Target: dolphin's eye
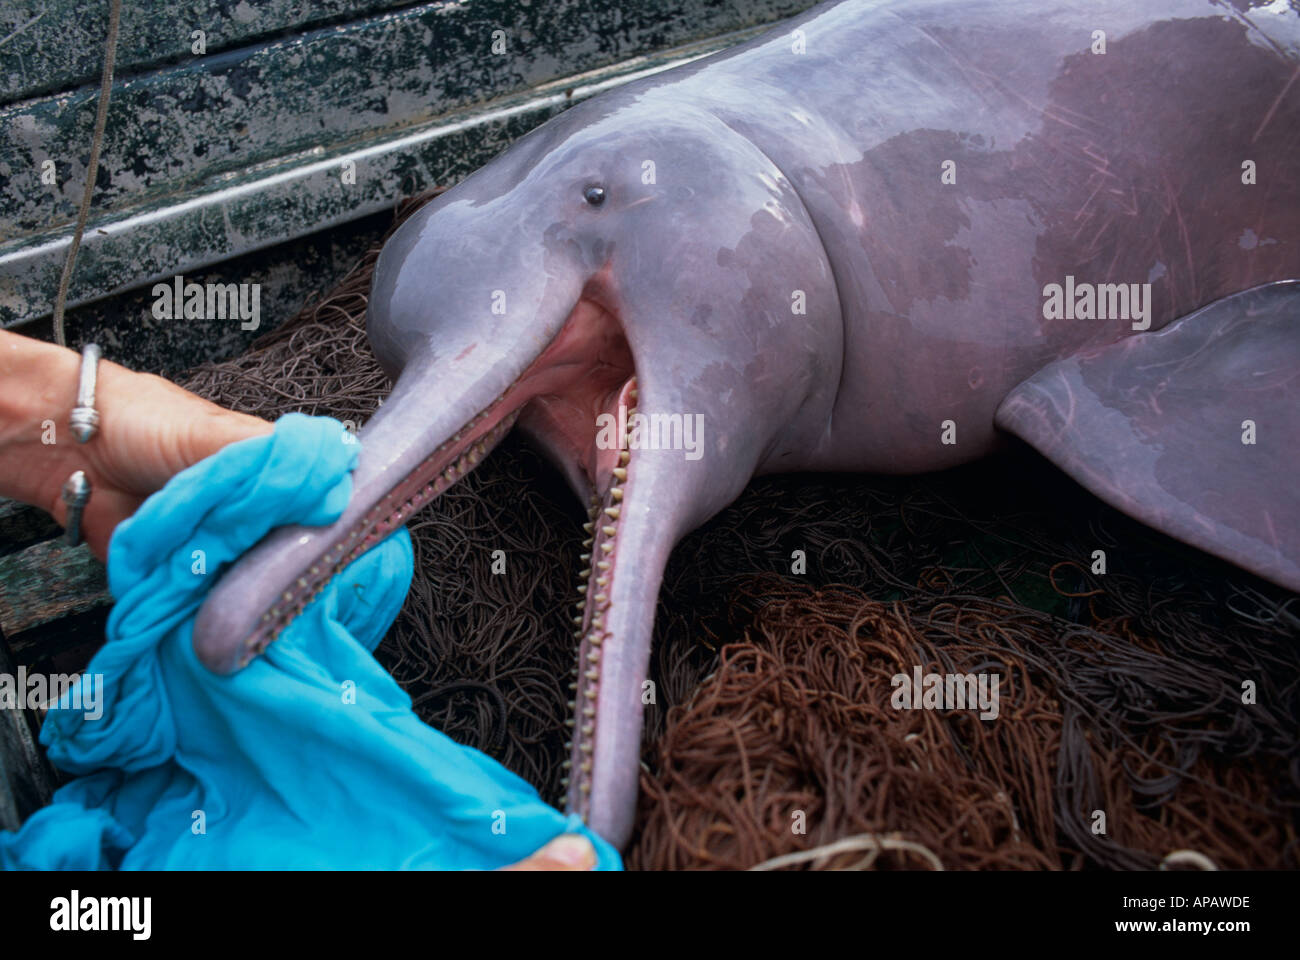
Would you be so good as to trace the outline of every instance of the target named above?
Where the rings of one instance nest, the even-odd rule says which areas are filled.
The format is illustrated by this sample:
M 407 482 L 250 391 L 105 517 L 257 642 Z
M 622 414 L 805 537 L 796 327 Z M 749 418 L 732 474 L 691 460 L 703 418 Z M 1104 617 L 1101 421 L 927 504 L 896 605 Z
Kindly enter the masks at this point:
M 586 188 L 584 192 L 584 198 L 589 205 L 596 207 L 600 206 L 605 201 L 605 191 L 603 187 L 594 185 Z

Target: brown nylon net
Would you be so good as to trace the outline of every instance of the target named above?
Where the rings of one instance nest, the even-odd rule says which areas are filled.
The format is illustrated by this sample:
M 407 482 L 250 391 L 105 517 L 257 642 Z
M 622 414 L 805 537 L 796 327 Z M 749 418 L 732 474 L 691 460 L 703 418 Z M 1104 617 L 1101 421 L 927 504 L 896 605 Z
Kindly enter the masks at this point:
M 1300 858 L 1300 605 L 1294 596 L 1176 544 L 1105 507 L 1030 453 L 1014 451 L 987 463 L 920 479 L 808 476 L 764 478 L 674 552 L 661 590 L 638 829 L 626 858 L 631 868 L 903 869 L 1294 868 Z M 584 514 L 555 471 L 526 446 L 510 438 L 478 469 L 411 522 L 417 573 L 401 614 L 378 652 L 427 722 L 498 759 L 555 800 L 562 774 L 572 611 Z M 294 410 L 364 423 L 390 387 L 364 341 L 364 313 L 375 249 L 340 284 L 235 360 L 191 370 L 183 385 L 222 404 L 271 419 Z M 1000 715 L 986 722 L 973 710 L 895 709 L 893 677 L 923 673 L 997 676 Z M 493 575 L 494 550 L 505 551 L 507 574 Z M 1104 551 L 1108 571 L 1093 573 L 1096 550 Z

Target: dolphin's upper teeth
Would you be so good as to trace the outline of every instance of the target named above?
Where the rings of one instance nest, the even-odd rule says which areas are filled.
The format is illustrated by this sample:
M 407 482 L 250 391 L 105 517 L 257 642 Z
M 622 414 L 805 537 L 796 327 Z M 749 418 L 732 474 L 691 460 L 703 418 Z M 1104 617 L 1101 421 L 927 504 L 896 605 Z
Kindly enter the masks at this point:
M 610 565 L 609 561 L 605 560 L 601 560 L 597 562 L 596 567 L 602 571 L 607 571 L 610 569 Z
M 612 525 L 607 525 L 602 528 L 602 531 L 606 536 L 611 537 L 615 535 L 617 531 L 616 527 Z
M 625 467 L 620 466 L 613 469 L 613 475 L 619 480 L 624 482 L 627 478 L 627 471 Z
M 594 526 L 592 522 L 588 522 L 583 524 L 584 532 L 589 533 L 589 534 L 593 532 L 593 526 Z
M 614 549 L 614 544 L 608 541 L 602 542 L 601 548 L 603 552 L 608 553 L 612 552 Z
M 630 459 L 630 453 L 626 449 L 619 452 L 619 462 L 621 466 L 626 466 Z

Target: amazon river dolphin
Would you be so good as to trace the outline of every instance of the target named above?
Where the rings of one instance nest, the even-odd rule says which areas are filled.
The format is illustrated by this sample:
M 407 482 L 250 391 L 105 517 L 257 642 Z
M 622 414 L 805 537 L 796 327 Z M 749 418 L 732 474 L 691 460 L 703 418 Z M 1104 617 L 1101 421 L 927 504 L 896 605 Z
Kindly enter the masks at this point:
M 335 573 L 470 470 L 516 421 L 559 465 L 590 512 L 577 614 L 567 804 L 616 845 L 628 841 L 636 802 L 644 690 L 657 595 L 666 560 L 680 538 L 734 500 L 756 474 L 787 471 L 917 472 L 943 469 L 995 452 L 1017 434 L 1106 501 L 1161 530 L 1293 590 L 1300 586 L 1300 283 L 1300 235 L 1300 17 L 1289 4 L 1192 0 L 906 0 L 849 0 L 819 6 L 748 43 L 630 83 L 568 109 L 419 211 L 393 234 L 377 260 L 367 333 L 395 388 L 364 430 L 351 505 L 333 526 L 277 530 L 224 575 L 200 612 L 193 642 L 210 668 L 231 672 L 262 650 Z

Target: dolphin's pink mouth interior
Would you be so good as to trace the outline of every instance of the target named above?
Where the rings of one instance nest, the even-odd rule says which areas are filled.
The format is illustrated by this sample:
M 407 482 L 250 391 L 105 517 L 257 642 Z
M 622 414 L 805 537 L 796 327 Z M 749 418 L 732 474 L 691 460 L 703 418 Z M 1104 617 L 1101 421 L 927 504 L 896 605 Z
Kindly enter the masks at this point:
M 597 447 L 599 417 L 602 413 L 618 417 L 620 404 L 625 407 L 636 374 L 632 354 L 616 315 L 592 300 L 583 298 L 576 305 L 558 336 L 518 383 L 531 394 L 520 418 L 533 434 L 541 438 L 570 466 L 579 469 L 593 489 L 601 493 L 608 488 L 619 449 Z
M 598 449 L 598 415 L 608 412 L 617 417 L 620 403 L 630 407 L 635 403 L 635 371 L 632 354 L 618 318 L 609 310 L 586 297 L 579 299 L 553 341 L 509 388 L 460 430 L 434 450 L 365 513 L 362 519 L 336 536 L 322 554 L 288 586 L 277 601 L 261 618 L 246 642 L 242 663 L 261 653 L 337 574 L 359 555 L 375 545 L 468 472 L 503 438 L 522 412 L 531 430 L 559 454 L 571 471 L 582 474 L 606 507 L 621 498 L 627 455 L 616 448 Z
M 522 415 L 532 433 L 550 447 L 573 477 L 582 476 L 591 489 L 577 614 L 574 618 L 577 661 L 569 687 L 572 693 L 570 727 L 574 729 L 564 783 L 570 809 L 588 817 L 592 784 L 592 760 L 602 652 L 607 646 L 617 526 L 631 459 L 624 434 L 614 434 L 612 444 L 597 441 L 611 439 L 609 430 L 601 431 L 599 416 L 609 413 L 623 430 L 637 403 L 636 371 L 630 347 L 615 312 L 585 296 L 578 300 L 556 337 L 513 384 L 453 436 L 436 448 L 349 528 L 342 530 L 261 618 L 245 646 L 244 663 L 263 650 L 348 563 L 380 541 L 473 468 Z

